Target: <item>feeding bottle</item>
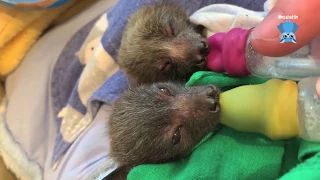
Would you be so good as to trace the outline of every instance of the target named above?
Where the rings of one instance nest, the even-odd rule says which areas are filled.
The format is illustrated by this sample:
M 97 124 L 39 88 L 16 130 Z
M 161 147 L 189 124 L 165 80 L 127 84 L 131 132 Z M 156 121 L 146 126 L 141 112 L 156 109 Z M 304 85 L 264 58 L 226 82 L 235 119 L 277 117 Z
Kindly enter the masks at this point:
M 256 52 L 251 45 L 250 40 L 250 33 L 252 29 L 233 28 L 227 32 L 217 33 L 207 39 L 208 41 L 210 49 L 208 57 L 208 68 L 215 72 L 226 72 L 231 76 L 243 76 L 252 75 L 264 78 L 274 78 L 298 80 L 307 77 L 315 77 L 320 76 L 320 50 L 320 42 L 319 38 L 314 40 L 308 45 L 289 55 L 281 57 L 272 57 L 264 56 Z M 280 37 L 279 42 L 280 44 Z
M 298 84 L 294 81 L 290 80 L 271 79 L 262 84 L 254 85 L 245 85 L 224 92 L 220 94 L 220 103 L 221 109 L 220 120 L 222 124 L 237 130 L 244 132 L 252 132 L 262 134 L 274 140 L 286 139 L 296 137 L 311 141 L 320 141 L 320 100 L 316 94 L 316 84 L 317 78 L 313 77 L 301 79 Z

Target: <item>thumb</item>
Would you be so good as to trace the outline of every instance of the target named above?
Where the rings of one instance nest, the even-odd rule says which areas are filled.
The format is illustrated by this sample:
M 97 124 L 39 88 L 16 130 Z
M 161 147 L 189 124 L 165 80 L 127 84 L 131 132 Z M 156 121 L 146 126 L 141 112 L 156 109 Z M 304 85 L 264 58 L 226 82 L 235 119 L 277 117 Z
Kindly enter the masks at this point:
M 270 56 L 282 56 L 287 55 L 297 50 L 305 45 L 310 43 L 313 38 L 320 33 L 320 21 L 319 23 L 320 11 L 319 9 L 320 5 L 320 0 L 309 1 L 307 2 L 303 0 L 279 0 L 276 4 L 271 10 L 267 16 L 256 28 L 254 28 L 251 34 L 251 44 L 255 50 L 259 53 L 263 55 Z M 298 19 L 290 19 L 291 22 L 296 23 L 299 27 L 296 33 L 296 37 L 297 43 L 280 43 L 280 33 L 277 27 L 281 22 L 285 22 L 287 20 L 279 18 L 279 16 L 290 16 L 292 15 L 296 15 Z

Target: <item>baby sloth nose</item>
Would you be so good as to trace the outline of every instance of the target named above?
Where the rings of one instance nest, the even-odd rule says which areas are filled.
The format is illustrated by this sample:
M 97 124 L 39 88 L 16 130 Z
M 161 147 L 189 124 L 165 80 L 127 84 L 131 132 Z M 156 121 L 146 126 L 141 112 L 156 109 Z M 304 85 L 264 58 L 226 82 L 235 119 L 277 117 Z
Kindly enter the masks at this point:
M 220 110 L 219 103 L 219 99 L 220 91 L 216 86 L 210 85 L 205 88 L 206 97 L 206 101 L 209 111 L 215 113 L 219 111 Z
M 196 64 L 198 67 L 202 67 L 206 65 L 207 56 L 209 51 L 209 47 L 207 42 L 205 41 L 201 41 L 200 45 L 198 47 L 198 52 L 199 54 L 197 56 L 197 60 Z

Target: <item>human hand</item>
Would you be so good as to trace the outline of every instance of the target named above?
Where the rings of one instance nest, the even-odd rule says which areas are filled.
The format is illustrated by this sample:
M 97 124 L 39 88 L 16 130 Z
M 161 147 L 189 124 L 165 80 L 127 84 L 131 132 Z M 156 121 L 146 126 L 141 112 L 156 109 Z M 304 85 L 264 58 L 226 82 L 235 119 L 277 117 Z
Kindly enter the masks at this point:
M 287 55 L 310 43 L 320 32 L 320 20 L 319 22 L 320 12 L 319 8 L 320 6 L 320 1 L 318 0 L 309 1 L 297 0 L 278 0 L 274 7 L 270 11 L 266 18 L 255 28 L 253 30 L 251 34 L 251 44 L 257 53 L 267 56 L 282 56 Z M 280 43 L 280 33 L 277 27 L 281 22 L 285 22 L 285 20 L 278 18 L 278 15 L 295 15 L 299 17 L 291 22 L 295 22 L 299 25 L 299 29 L 296 33 L 297 43 Z
M 251 44 L 257 53 L 267 56 L 282 56 L 287 55 L 310 43 L 316 36 L 320 34 L 320 20 L 319 22 L 320 13 L 319 9 L 320 5 L 320 1 L 318 0 L 308 1 L 308 2 L 301 0 L 278 0 L 267 16 L 256 28 L 254 28 L 251 34 Z M 299 27 L 298 31 L 296 33 L 297 43 L 280 43 L 280 33 L 277 28 L 280 23 L 286 21 L 278 18 L 278 15 L 295 15 L 299 18 L 291 21 L 298 23 Z M 319 99 L 320 97 L 320 78 L 319 78 L 316 85 L 316 88 Z M 312 48 L 319 49 L 320 47 L 320 43 L 314 43 Z

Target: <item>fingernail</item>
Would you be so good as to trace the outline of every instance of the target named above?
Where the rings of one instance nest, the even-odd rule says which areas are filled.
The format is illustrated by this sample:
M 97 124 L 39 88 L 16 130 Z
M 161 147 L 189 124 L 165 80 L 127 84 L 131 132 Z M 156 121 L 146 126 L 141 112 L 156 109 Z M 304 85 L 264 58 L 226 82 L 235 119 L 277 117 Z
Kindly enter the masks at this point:
M 269 41 L 273 41 L 277 39 L 279 42 L 280 40 L 280 33 L 277 27 L 283 20 L 278 17 L 281 15 L 283 15 L 283 13 L 279 11 L 275 11 L 270 14 L 255 28 L 253 30 L 251 34 L 251 39 L 256 39 Z
M 320 78 L 318 78 L 316 82 L 316 92 L 319 99 L 320 99 Z

